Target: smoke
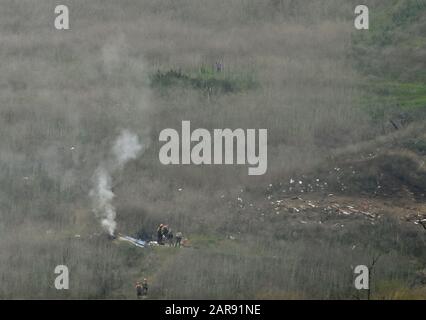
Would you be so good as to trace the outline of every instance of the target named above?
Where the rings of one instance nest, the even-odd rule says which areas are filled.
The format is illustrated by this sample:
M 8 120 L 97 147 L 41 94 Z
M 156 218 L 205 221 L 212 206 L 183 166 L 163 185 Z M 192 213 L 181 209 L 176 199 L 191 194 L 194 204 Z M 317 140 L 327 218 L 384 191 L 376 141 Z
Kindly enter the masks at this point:
M 145 144 L 141 144 L 137 135 L 127 130 L 123 130 L 113 144 L 108 157 L 102 161 L 96 170 L 93 179 L 93 187 L 89 194 L 92 200 L 93 211 L 100 221 L 103 228 L 109 235 L 114 235 L 116 228 L 116 211 L 113 202 L 115 196 L 112 188 L 114 176 L 121 171 L 129 161 L 137 158 L 146 147 L 148 139 L 144 139 Z M 102 49 L 100 57 L 101 61 L 102 69 L 107 76 L 105 81 L 112 81 L 110 84 L 115 87 L 116 80 L 119 79 L 121 74 L 126 74 L 129 81 L 134 83 L 148 77 L 142 59 L 135 59 L 129 53 L 129 46 L 125 34 L 120 35 L 113 35 Z M 123 111 L 120 116 L 126 117 L 127 124 L 127 115 L 134 117 L 139 116 L 142 110 L 147 110 L 149 106 L 149 89 L 142 85 L 137 90 L 129 87 L 124 88 L 118 93 L 111 95 L 111 99 L 121 106 Z M 147 129 L 148 126 L 142 126 Z
M 125 165 L 128 161 L 136 158 L 142 149 L 142 147 L 139 143 L 138 137 L 134 134 L 127 130 L 123 130 L 120 135 L 117 139 L 112 149 L 113 154 L 116 160 L 116 162 L 119 168 Z
M 95 173 L 95 179 L 96 183 L 93 190 L 91 190 L 90 195 L 92 197 L 93 205 L 93 209 L 97 217 L 100 218 L 102 227 L 111 235 L 113 235 L 116 227 L 116 223 L 115 220 L 116 216 L 116 212 L 112 202 L 114 195 L 112 191 L 111 184 L 111 177 L 108 171 L 104 167 L 99 167 Z
M 127 162 L 136 158 L 142 152 L 143 148 L 139 141 L 138 136 L 127 130 L 123 130 L 116 140 L 111 150 L 112 157 L 106 161 L 106 164 L 102 164 L 96 169 L 93 180 L 95 184 L 89 194 L 92 200 L 94 213 L 100 220 L 102 226 L 106 232 L 111 235 L 114 235 L 116 227 L 116 210 L 112 202 L 115 195 L 112 190 L 112 175 L 123 168 Z

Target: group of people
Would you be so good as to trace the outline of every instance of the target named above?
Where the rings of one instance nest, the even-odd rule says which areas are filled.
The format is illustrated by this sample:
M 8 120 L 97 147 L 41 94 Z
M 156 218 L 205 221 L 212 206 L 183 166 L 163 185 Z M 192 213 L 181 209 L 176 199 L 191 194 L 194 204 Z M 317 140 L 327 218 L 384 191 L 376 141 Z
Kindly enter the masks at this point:
M 175 236 L 172 231 L 168 225 L 160 224 L 157 230 L 157 240 L 158 244 L 163 245 L 167 243 L 170 246 L 180 247 L 182 240 L 183 236 L 181 232 L 177 232 Z M 142 281 L 137 281 L 135 286 L 137 298 L 139 299 L 145 296 L 147 296 L 148 292 L 148 282 L 146 278 Z
M 157 229 L 157 240 L 158 244 L 163 245 L 167 243 L 170 246 L 180 247 L 183 236 L 181 232 L 177 232 L 175 236 L 172 230 L 166 225 L 162 224 L 161 223 Z
M 137 297 L 139 299 L 144 296 L 147 296 L 148 292 L 148 283 L 146 277 L 142 282 L 138 281 L 137 283 L 136 281 L 136 287 L 135 285 Z

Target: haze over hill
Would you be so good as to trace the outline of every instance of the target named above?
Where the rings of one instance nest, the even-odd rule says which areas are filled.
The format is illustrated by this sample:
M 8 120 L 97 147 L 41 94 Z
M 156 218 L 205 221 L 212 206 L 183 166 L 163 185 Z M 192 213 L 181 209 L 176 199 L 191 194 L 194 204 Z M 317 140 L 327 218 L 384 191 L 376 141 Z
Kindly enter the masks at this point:
M 420 222 L 425 218 L 426 92 L 424 68 L 426 48 L 425 27 L 426 3 L 418 0 L 369 0 L 370 31 L 356 31 L 353 24 L 356 1 L 232 0 L 121 0 L 68 0 L 71 30 L 57 31 L 53 26 L 55 1 L 3 0 L 0 5 L 1 70 L 0 87 L 0 298 L 134 298 L 134 281 L 148 277 L 150 284 L 149 298 L 218 299 L 261 298 L 343 299 L 366 298 L 366 294 L 353 287 L 353 268 L 377 259 L 371 298 L 426 298 L 425 232 Z M 180 130 L 182 120 L 191 121 L 192 128 L 268 128 L 268 170 L 264 176 L 248 176 L 246 166 L 165 166 L 159 162 L 159 132 L 165 128 Z M 166 223 L 189 239 L 190 247 L 178 249 L 165 247 L 140 248 L 107 238 L 103 226 L 134 237 L 154 238 L 158 224 Z M 70 290 L 56 290 L 53 285 L 55 265 L 67 265 L 70 271 Z M 99 207 L 111 213 L 105 216 L 93 213 Z M 220 73 L 214 68 L 217 62 L 224 66 Z

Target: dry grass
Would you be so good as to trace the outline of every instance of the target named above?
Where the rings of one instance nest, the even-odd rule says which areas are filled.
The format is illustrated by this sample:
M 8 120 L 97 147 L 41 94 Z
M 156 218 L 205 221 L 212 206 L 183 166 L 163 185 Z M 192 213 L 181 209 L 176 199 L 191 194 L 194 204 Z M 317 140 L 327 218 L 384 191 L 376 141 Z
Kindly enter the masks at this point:
M 266 232 L 274 228 L 272 221 L 261 226 L 241 215 L 231 202 L 222 200 L 223 194 L 232 197 L 243 189 L 247 191 L 247 201 L 263 196 L 251 189 L 266 187 L 274 177 L 286 179 L 296 172 L 315 168 L 333 150 L 374 137 L 378 131 L 356 103 L 359 77 L 349 60 L 352 26 L 352 0 L 345 3 L 336 0 L 299 2 L 290 0 L 251 1 L 247 0 L 122 0 L 67 1 L 71 13 L 71 31 L 58 32 L 52 27 L 55 1 L 3 0 L 0 6 L 1 31 L 0 100 L 0 261 L 0 298 L 132 298 L 134 281 L 148 273 L 152 282 L 152 298 L 312 298 L 351 298 L 351 271 L 347 261 L 367 259 L 362 251 L 352 256 L 338 238 L 329 239 L 325 247 L 309 239 L 279 241 Z M 131 234 L 141 231 L 153 233 L 157 224 L 164 221 L 194 237 L 225 238 L 224 233 L 236 232 L 242 220 L 248 229 L 262 231 L 237 244 L 224 241 L 215 246 L 171 252 L 133 250 L 93 235 L 101 229 L 90 209 L 88 195 L 94 170 L 107 155 L 113 139 L 123 127 L 135 131 L 149 147 L 141 158 L 129 164 L 114 180 L 119 231 Z M 165 167 L 158 163 L 158 133 L 166 127 L 179 128 L 181 120 L 190 120 L 193 127 L 216 128 L 268 128 L 268 175 L 255 178 L 247 176 L 246 167 Z M 253 77 L 258 85 L 233 93 L 208 95 L 195 88 L 152 88 L 149 76 L 160 70 L 179 70 L 194 75 L 204 66 L 210 66 L 217 60 L 223 61 L 227 77 Z M 54 265 L 66 263 L 71 271 L 71 288 L 67 293 L 53 290 Z M 404 267 L 409 255 L 401 252 Z M 405 279 L 398 268 L 393 276 Z M 321 238 L 328 234 L 313 230 Z

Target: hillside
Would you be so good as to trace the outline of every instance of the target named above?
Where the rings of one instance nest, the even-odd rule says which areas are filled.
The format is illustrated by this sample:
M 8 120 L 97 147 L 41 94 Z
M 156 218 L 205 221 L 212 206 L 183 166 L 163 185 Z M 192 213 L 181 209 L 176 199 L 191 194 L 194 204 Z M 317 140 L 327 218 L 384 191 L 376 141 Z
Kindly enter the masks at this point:
M 357 32 L 353 27 L 353 1 L 314 1 L 272 0 L 257 2 L 246 0 L 120 0 L 70 0 L 71 30 L 57 32 L 52 26 L 53 1 L 5 0 L 0 4 L 1 36 L 3 44 L 0 85 L 0 261 L 0 298 L 135 299 L 134 282 L 147 277 L 150 284 L 148 299 L 366 299 L 367 294 L 353 288 L 354 267 L 363 264 L 370 266 L 375 260 L 371 299 L 426 299 L 426 231 L 422 220 L 426 219 L 426 132 L 425 124 L 426 96 L 426 2 L 418 0 L 367 0 L 370 11 L 370 31 Z M 190 120 L 193 128 L 268 128 L 268 170 L 264 176 L 247 176 L 247 166 L 163 166 L 159 161 L 159 133 L 165 128 L 180 128 L 182 120 Z M 189 239 L 185 247 L 156 246 L 140 248 L 106 235 L 92 201 L 100 168 L 108 168 L 106 201 L 116 212 L 116 232 L 155 241 L 157 225 L 164 222 Z M 127 129 L 138 137 L 141 151 L 116 167 L 112 158 L 116 140 Z M 53 287 L 55 265 L 64 264 L 70 269 L 70 290 L 57 290 Z

